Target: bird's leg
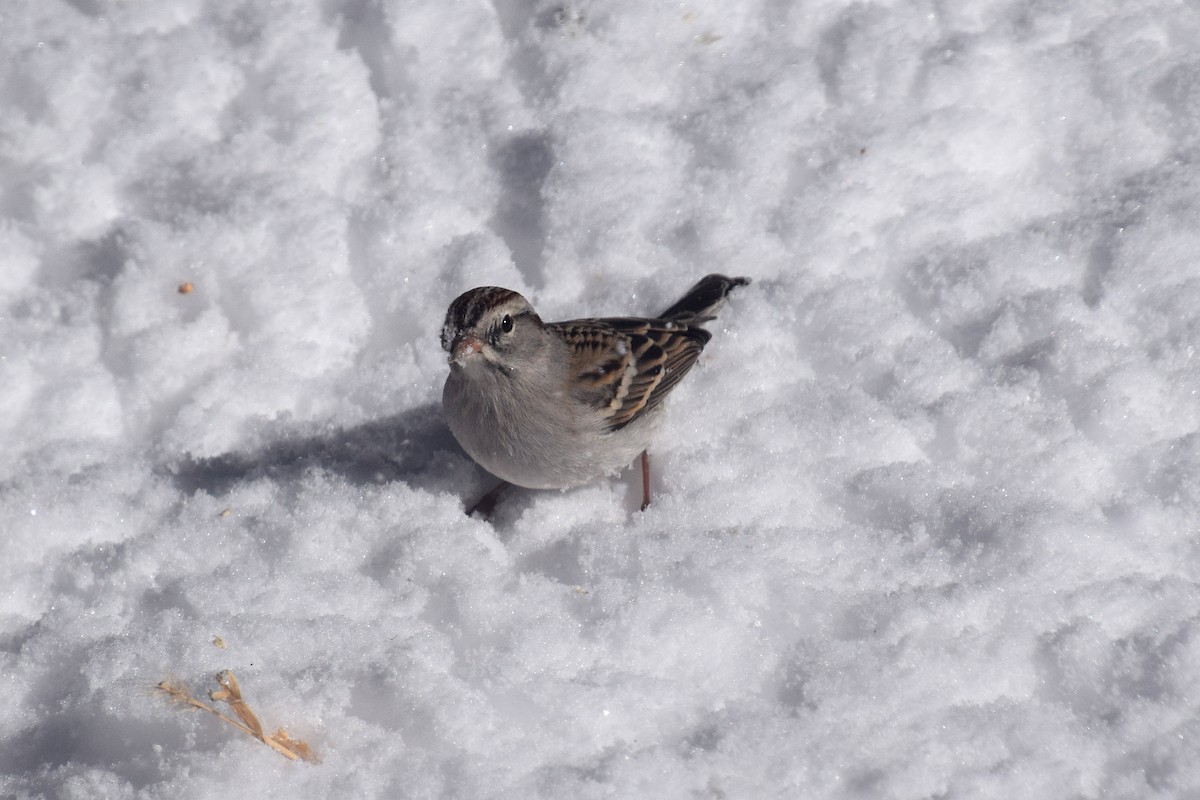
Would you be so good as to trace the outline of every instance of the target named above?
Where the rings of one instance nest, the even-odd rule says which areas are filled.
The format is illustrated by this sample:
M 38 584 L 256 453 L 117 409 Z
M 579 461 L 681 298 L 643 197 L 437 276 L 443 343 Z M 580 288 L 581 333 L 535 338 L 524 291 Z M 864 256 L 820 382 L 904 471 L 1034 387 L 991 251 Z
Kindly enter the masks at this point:
M 512 485 L 508 482 L 502 481 L 487 493 L 473 505 L 467 509 L 467 515 L 471 516 L 478 512 L 485 520 L 490 520 L 493 512 L 500 498 L 506 489 Z
M 643 450 L 640 457 L 642 472 L 643 501 L 640 510 L 644 512 L 650 503 L 650 487 L 649 468 L 648 451 Z

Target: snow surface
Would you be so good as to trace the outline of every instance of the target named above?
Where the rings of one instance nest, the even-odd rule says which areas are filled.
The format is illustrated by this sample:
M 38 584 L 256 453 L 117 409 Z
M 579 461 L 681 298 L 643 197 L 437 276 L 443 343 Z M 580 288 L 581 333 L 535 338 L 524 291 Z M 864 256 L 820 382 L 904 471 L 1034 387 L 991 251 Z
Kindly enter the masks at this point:
M 0 19 L 0 797 L 915 798 L 1196 797 L 1200 790 L 1200 106 L 1200 9 L 1152 0 L 758 0 L 674 3 L 393 0 L 4 0 Z M 676 392 L 653 459 L 654 505 L 639 514 L 637 474 L 572 491 L 513 494 L 490 524 L 462 513 L 490 484 L 450 438 L 438 408 L 446 364 L 437 339 L 446 305 L 462 290 L 489 282 L 525 292 L 546 318 L 655 311 L 710 270 L 754 277 L 724 311 L 701 365 Z M 170 707 L 151 687 L 174 675 L 202 694 L 229 668 L 270 730 L 281 724 L 319 751 L 321 765 L 294 764 L 209 716 Z

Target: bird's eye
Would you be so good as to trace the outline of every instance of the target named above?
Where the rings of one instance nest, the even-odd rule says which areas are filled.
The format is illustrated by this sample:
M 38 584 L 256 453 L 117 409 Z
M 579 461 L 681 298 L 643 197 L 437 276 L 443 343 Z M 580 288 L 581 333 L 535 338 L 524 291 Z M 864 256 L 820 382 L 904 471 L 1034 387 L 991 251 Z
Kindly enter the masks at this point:
M 507 333 L 513 331 L 514 323 L 512 316 L 507 314 L 502 317 L 500 325 L 502 332 Z

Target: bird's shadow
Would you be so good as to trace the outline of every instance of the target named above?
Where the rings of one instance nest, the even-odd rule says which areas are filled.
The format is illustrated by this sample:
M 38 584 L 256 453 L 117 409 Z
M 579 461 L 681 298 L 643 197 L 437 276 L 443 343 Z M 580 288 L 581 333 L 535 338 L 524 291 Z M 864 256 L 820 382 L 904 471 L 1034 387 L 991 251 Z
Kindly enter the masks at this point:
M 296 480 L 313 471 L 335 474 L 356 485 L 376 485 L 396 482 L 433 492 L 452 490 L 464 503 L 464 513 L 490 489 L 495 488 L 497 479 L 478 466 L 456 441 L 443 417 L 439 404 L 431 403 L 352 427 L 291 434 L 258 449 L 203 458 L 186 457 L 162 467 L 179 490 L 188 496 L 200 491 L 215 497 L 226 494 L 241 484 L 263 478 L 279 481 Z M 507 531 L 534 500 L 538 492 L 509 485 L 502 494 L 495 514 L 483 517 L 499 530 Z M 630 511 L 636 510 L 640 493 L 630 488 L 625 502 Z
M 318 470 L 339 475 L 357 486 L 399 481 L 417 488 L 440 489 L 458 484 L 472 487 L 485 483 L 482 472 L 461 449 L 444 420 L 438 405 L 431 403 L 400 412 L 396 415 L 355 426 L 289 436 L 255 451 L 227 453 L 207 458 L 187 457 L 166 467 L 178 489 L 188 494 L 202 491 L 214 496 L 225 494 L 240 483 L 263 477 L 280 480 L 298 478 L 310 471 Z

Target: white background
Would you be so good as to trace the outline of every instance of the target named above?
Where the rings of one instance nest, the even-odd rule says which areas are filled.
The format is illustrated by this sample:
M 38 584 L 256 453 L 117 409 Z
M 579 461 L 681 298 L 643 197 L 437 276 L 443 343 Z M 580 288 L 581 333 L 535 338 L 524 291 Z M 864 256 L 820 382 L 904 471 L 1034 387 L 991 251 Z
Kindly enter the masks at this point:
M 1200 792 L 1200 357 L 1200 15 L 1190 4 L 1141 0 L 613 2 L 278 1 L 5 0 L 0 18 L 0 797 L 961 798 L 1186 797 Z M 753 277 L 724 310 L 702 362 L 675 393 L 653 458 L 655 503 L 641 514 L 636 472 L 572 492 L 514 492 L 490 525 L 461 512 L 490 485 L 449 436 L 438 405 L 446 366 L 437 338 L 446 306 L 461 290 L 492 283 L 524 292 L 546 319 L 654 312 L 710 271 Z M 171 707 L 151 687 L 173 675 L 201 696 L 228 667 L 269 729 L 282 725 L 320 752 L 321 765 L 295 764 L 208 716 Z

